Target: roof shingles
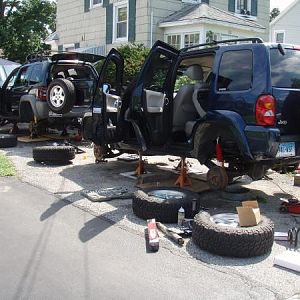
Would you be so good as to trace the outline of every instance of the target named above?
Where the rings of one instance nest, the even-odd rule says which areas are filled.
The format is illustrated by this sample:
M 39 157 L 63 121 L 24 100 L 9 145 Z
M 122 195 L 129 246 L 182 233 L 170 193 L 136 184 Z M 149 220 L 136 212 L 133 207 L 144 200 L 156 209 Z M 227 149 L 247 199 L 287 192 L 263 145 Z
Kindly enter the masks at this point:
M 183 7 L 180 11 L 176 12 L 169 16 L 164 19 L 160 24 L 162 25 L 166 25 L 169 23 L 177 22 L 175 23 L 185 22 L 206 21 L 204 20 L 219 22 L 249 27 L 259 29 L 265 29 L 265 27 L 252 20 L 241 17 L 234 14 L 206 4 L 202 3 L 200 4 L 189 4 Z

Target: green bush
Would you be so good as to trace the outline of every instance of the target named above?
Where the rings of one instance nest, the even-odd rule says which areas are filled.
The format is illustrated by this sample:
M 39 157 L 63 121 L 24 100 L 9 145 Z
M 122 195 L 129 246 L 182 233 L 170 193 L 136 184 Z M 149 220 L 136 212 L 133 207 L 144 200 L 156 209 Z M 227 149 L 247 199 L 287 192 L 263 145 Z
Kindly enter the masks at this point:
M 121 46 L 116 49 L 120 52 L 124 59 L 124 65 L 125 63 L 124 70 L 124 85 L 128 85 L 135 77 L 139 72 L 145 60 L 145 59 L 149 53 L 149 49 L 147 48 L 142 44 L 129 43 Z

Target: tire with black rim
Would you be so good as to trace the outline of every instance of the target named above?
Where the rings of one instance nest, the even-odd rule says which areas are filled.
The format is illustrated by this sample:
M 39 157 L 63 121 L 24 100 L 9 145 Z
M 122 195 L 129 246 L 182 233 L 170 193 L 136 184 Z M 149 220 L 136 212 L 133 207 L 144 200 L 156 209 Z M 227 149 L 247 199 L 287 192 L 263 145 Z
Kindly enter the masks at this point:
M 72 109 L 76 101 L 76 93 L 74 85 L 70 80 L 60 78 L 58 79 L 54 79 L 49 85 L 47 93 L 47 100 L 49 107 L 53 112 L 62 114 L 67 113 Z
M 42 162 L 63 163 L 67 163 L 75 158 L 75 148 L 71 146 L 39 146 L 41 147 L 37 147 L 33 148 L 33 159 L 38 162 Z
M 272 221 L 265 216 L 261 216 L 261 221 L 258 225 L 251 227 L 240 227 L 238 223 L 238 214 L 218 214 L 212 216 L 206 212 L 201 212 L 196 215 L 194 219 L 192 239 L 194 243 L 200 247 L 200 248 L 209 252 L 223 256 L 238 257 L 251 257 L 263 255 L 271 251 L 274 239 L 274 225 Z
M 145 220 L 155 218 L 157 221 L 165 223 L 177 223 L 178 219 L 178 211 L 182 206 L 185 211 L 185 218 L 193 218 L 193 209 L 196 211 L 198 208 L 199 198 L 198 194 L 190 191 L 177 188 L 162 188 L 156 188 L 136 191 L 133 196 L 132 205 L 133 211 L 136 216 Z M 192 208 L 194 204 L 196 207 Z
M 0 134 L 0 148 L 5 148 L 16 147 L 17 145 L 17 137 L 15 135 L 9 134 Z

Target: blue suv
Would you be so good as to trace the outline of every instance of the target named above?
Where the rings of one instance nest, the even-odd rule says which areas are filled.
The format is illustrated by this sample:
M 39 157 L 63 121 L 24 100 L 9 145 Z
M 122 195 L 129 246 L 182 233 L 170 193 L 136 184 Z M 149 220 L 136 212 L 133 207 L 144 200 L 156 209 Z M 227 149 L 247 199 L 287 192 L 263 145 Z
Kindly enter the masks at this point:
M 197 45 L 178 50 L 161 41 L 155 43 L 135 81 L 122 93 L 123 58 L 115 49 L 111 50 L 101 71 L 99 85 L 92 106 L 92 110 L 84 115 L 84 135 L 95 143 L 98 155 L 102 157 L 113 155 L 112 150 L 123 152 L 134 151 L 149 155 L 172 155 L 195 158 L 209 168 L 208 177 L 210 185 L 215 188 L 224 188 L 232 177 L 247 174 L 255 180 L 262 178 L 267 169 L 298 164 L 300 159 L 300 48 L 292 45 L 278 44 L 267 44 L 257 38 L 250 38 Z M 225 168 L 217 167 L 216 159 L 220 159 L 218 148 Z

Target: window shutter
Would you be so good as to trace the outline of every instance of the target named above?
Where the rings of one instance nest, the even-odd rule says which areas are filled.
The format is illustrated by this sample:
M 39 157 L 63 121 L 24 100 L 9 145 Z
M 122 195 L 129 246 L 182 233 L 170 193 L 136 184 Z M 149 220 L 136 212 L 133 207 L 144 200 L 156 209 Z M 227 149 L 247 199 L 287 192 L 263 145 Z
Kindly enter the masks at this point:
M 79 42 L 74 44 L 74 48 L 76 49 L 80 48 L 80 43 Z
M 103 7 L 107 7 L 109 4 L 109 0 L 103 0 Z
M 235 0 L 228 0 L 228 11 L 233 12 L 235 12 Z
M 128 40 L 129 42 L 133 42 L 135 41 L 136 27 L 136 0 L 129 0 L 129 24 L 128 28 L 129 28 L 128 36 Z
M 258 13 L 257 8 L 258 8 L 257 3 L 258 5 L 257 0 L 251 0 L 251 15 L 253 16 L 257 16 L 257 11 Z
M 112 44 L 113 32 L 113 4 L 108 4 L 110 5 L 106 6 L 106 44 Z
M 209 6 L 209 0 L 202 0 L 201 2 L 203 3 L 207 3 Z
M 62 52 L 63 50 L 63 45 L 58 45 L 58 52 Z
M 84 12 L 88 12 L 90 9 L 90 0 L 84 0 Z

